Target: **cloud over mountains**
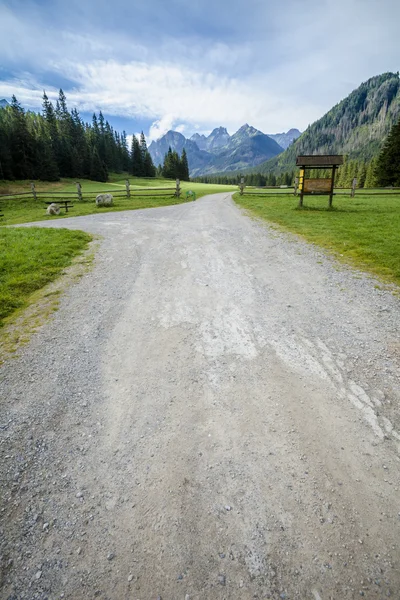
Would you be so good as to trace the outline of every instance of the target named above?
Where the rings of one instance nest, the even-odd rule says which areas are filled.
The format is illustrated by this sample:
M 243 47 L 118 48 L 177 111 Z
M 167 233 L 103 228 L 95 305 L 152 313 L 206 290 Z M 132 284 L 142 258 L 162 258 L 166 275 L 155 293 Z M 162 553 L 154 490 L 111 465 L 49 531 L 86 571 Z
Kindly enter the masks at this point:
M 61 86 L 67 94 L 69 104 L 86 113 L 98 110 L 127 124 L 128 134 L 143 128 L 152 140 L 173 128 L 188 135 L 195 131 L 208 132 L 222 122 L 232 131 L 248 120 L 263 131 L 287 130 L 291 125 L 303 129 L 370 75 L 387 70 L 397 70 L 400 59 L 396 28 L 400 15 L 400 4 L 394 0 L 385 0 L 385 9 L 373 0 L 339 0 L 333 5 L 326 0 L 317 5 L 307 0 L 300 7 L 295 0 L 285 0 L 280 3 L 258 0 L 226 2 L 172 0 L 167 5 L 160 0 L 151 0 L 147 3 L 124 0 L 106 1 L 7 0 L 0 6 L 2 68 L 0 72 L 0 96 L 9 98 L 13 92 L 26 107 L 40 109 L 43 87 L 51 98 Z

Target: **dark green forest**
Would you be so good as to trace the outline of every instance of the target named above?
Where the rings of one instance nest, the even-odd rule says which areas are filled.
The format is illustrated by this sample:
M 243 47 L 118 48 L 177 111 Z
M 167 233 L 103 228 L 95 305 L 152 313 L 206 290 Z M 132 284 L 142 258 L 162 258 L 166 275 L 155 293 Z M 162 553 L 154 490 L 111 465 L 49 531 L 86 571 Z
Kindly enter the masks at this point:
M 152 177 L 157 174 L 149 153 L 143 131 L 139 140 L 133 135 L 132 146 L 128 148 L 126 132 L 118 133 L 104 118 L 101 111 L 98 115 L 93 114 L 92 124 L 84 123 L 76 109 L 68 110 L 65 94 L 61 89 L 55 107 L 44 92 L 42 114 L 24 110 L 14 95 L 10 105 L 0 109 L 0 179 L 8 180 L 23 179 L 37 179 L 51 181 L 56 181 L 61 177 L 88 178 L 97 181 L 107 181 L 109 172 L 127 172 L 135 176 Z

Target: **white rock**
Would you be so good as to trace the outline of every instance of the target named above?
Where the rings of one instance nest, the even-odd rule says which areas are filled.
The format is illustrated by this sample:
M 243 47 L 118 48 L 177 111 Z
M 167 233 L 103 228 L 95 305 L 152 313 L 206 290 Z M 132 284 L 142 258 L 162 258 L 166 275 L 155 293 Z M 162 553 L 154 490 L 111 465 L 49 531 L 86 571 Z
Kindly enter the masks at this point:
M 96 205 L 99 206 L 112 206 L 113 204 L 113 198 L 112 194 L 98 194 L 96 198 Z
M 49 205 L 46 211 L 46 214 L 49 215 L 59 215 L 60 211 L 60 206 L 58 205 L 59 204 L 53 203 Z

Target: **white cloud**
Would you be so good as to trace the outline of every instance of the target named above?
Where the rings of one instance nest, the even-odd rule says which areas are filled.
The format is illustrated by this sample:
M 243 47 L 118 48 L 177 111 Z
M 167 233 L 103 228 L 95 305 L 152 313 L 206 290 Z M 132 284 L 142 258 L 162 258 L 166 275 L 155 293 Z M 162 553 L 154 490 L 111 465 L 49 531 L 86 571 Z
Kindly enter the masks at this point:
M 174 127 L 175 119 L 174 115 L 166 114 L 161 118 L 157 120 L 152 123 L 149 129 L 148 137 L 147 138 L 149 143 L 157 140 L 170 130 L 172 129 L 177 130 L 177 127 Z
M 316 111 L 313 105 L 299 107 L 293 106 L 269 89 L 269 84 L 250 76 L 246 81 L 227 76 L 222 78 L 211 73 L 192 70 L 168 63 L 148 64 L 141 62 L 119 63 L 113 60 L 80 64 L 65 63 L 56 67 L 58 74 L 76 82 L 74 88 L 67 92 L 69 106 L 76 106 L 83 111 L 101 110 L 106 114 L 135 118 L 139 116 L 154 120 L 148 136 L 150 140 L 155 139 L 174 126 L 184 131 L 186 125 L 195 122 L 205 129 L 220 125 L 228 127 L 231 131 L 248 121 L 262 130 L 272 132 L 287 126 L 307 123 Z M 12 90 L 24 105 L 32 106 L 40 104 L 43 86 L 39 81 L 34 82 L 30 79 L 0 83 L 0 95 L 9 96 Z M 56 97 L 56 90 L 48 89 L 49 97 Z
M 3 66 L 14 73 L 14 78 L 0 83 L 0 97 L 10 97 L 13 92 L 25 107 L 40 107 L 43 86 L 52 100 L 58 97 L 56 87 L 49 86 L 47 81 L 66 80 L 72 83 L 65 89 L 69 105 L 88 112 L 102 110 L 106 116 L 130 117 L 152 123 L 146 135 L 149 143 L 171 129 L 190 134 L 194 131 L 206 132 L 219 125 L 226 126 L 231 134 L 246 121 L 269 134 L 293 127 L 304 128 L 367 78 L 380 72 L 399 69 L 400 53 L 396 34 L 400 5 L 394 0 L 385 0 L 391 10 L 385 12 L 376 0 L 338 0 L 333 4 L 325 0 L 318 6 L 309 0 L 303 0 L 301 11 L 297 10 L 298 3 L 284 0 L 278 5 L 264 0 L 249 0 L 253 13 L 247 9 L 244 2 L 234 2 L 227 18 L 229 23 L 236 22 L 242 33 L 223 40 L 206 35 L 184 38 L 180 30 L 168 37 L 160 25 L 160 37 L 150 37 L 148 44 L 134 34 L 112 30 L 94 32 L 84 29 L 86 21 L 81 21 L 77 30 L 51 28 L 44 11 L 25 11 L 18 15 L 9 8 L 0 5 L 1 30 L 0 47 Z M 203 3 L 194 2 L 188 9 L 198 11 L 198 18 L 205 18 Z M 247 27 L 240 27 L 240 8 L 245 11 Z M 347 19 L 339 17 L 342 10 Z

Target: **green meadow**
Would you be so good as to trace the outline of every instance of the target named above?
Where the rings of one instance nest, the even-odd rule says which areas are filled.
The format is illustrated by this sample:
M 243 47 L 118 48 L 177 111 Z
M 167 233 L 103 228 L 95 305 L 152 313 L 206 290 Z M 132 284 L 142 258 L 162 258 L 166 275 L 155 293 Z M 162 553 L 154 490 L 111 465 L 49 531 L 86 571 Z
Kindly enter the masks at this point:
M 73 258 L 83 251 L 92 238 L 89 234 L 81 231 L 72 231 L 64 229 L 22 228 L 4 228 L 0 228 L 0 326 L 4 324 L 4 319 L 17 309 L 25 307 L 32 293 L 54 280 L 72 262 Z
M 102 183 L 85 180 L 80 180 L 84 197 L 83 202 L 78 202 L 77 196 L 66 195 L 65 199 L 72 199 L 73 207 L 68 213 L 62 208 L 59 216 L 46 216 L 46 204 L 41 199 L 41 192 L 76 192 L 75 180 L 65 179 L 55 183 L 43 182 L 35 182 L 38 198 L 35 202 L 31 196 L 21 196 L 14 198 L 2 198 L 1 195 L 30 191 L 30 182 L 26 181 L 6 182 L 0 183 L 0 210 L 4 215 L 0 220 L 0 225 L 12 225 L 31 222 L 52 220 L 69 217 L 120 211 L 159 207 L 183 203 L 191 200 L 186 198 L 186 192 L 190 190 L 195 192 L 197 198 L 210 194 L 236 190 L 237 186 L 184 182 L 180 183 L 182 192 L 180 198 L 174 197 L 175 181 L 163 179 L 130 178 L 131 197 L 114 196 L 114 206 L 97 208 L 95 204 L 96 193 L 110 190 L 119 193 L 125 191 L 125 179 L 120 175 L 113 175 L 107 183 Z M 174 188 L 169 196 L 160 196 L 156 189 L 161 187 Z M 136 196 L 134 191 L 140 188 L 147 189 Z M 60 193 L 57 197 L 61 200 L 63 197 Z

